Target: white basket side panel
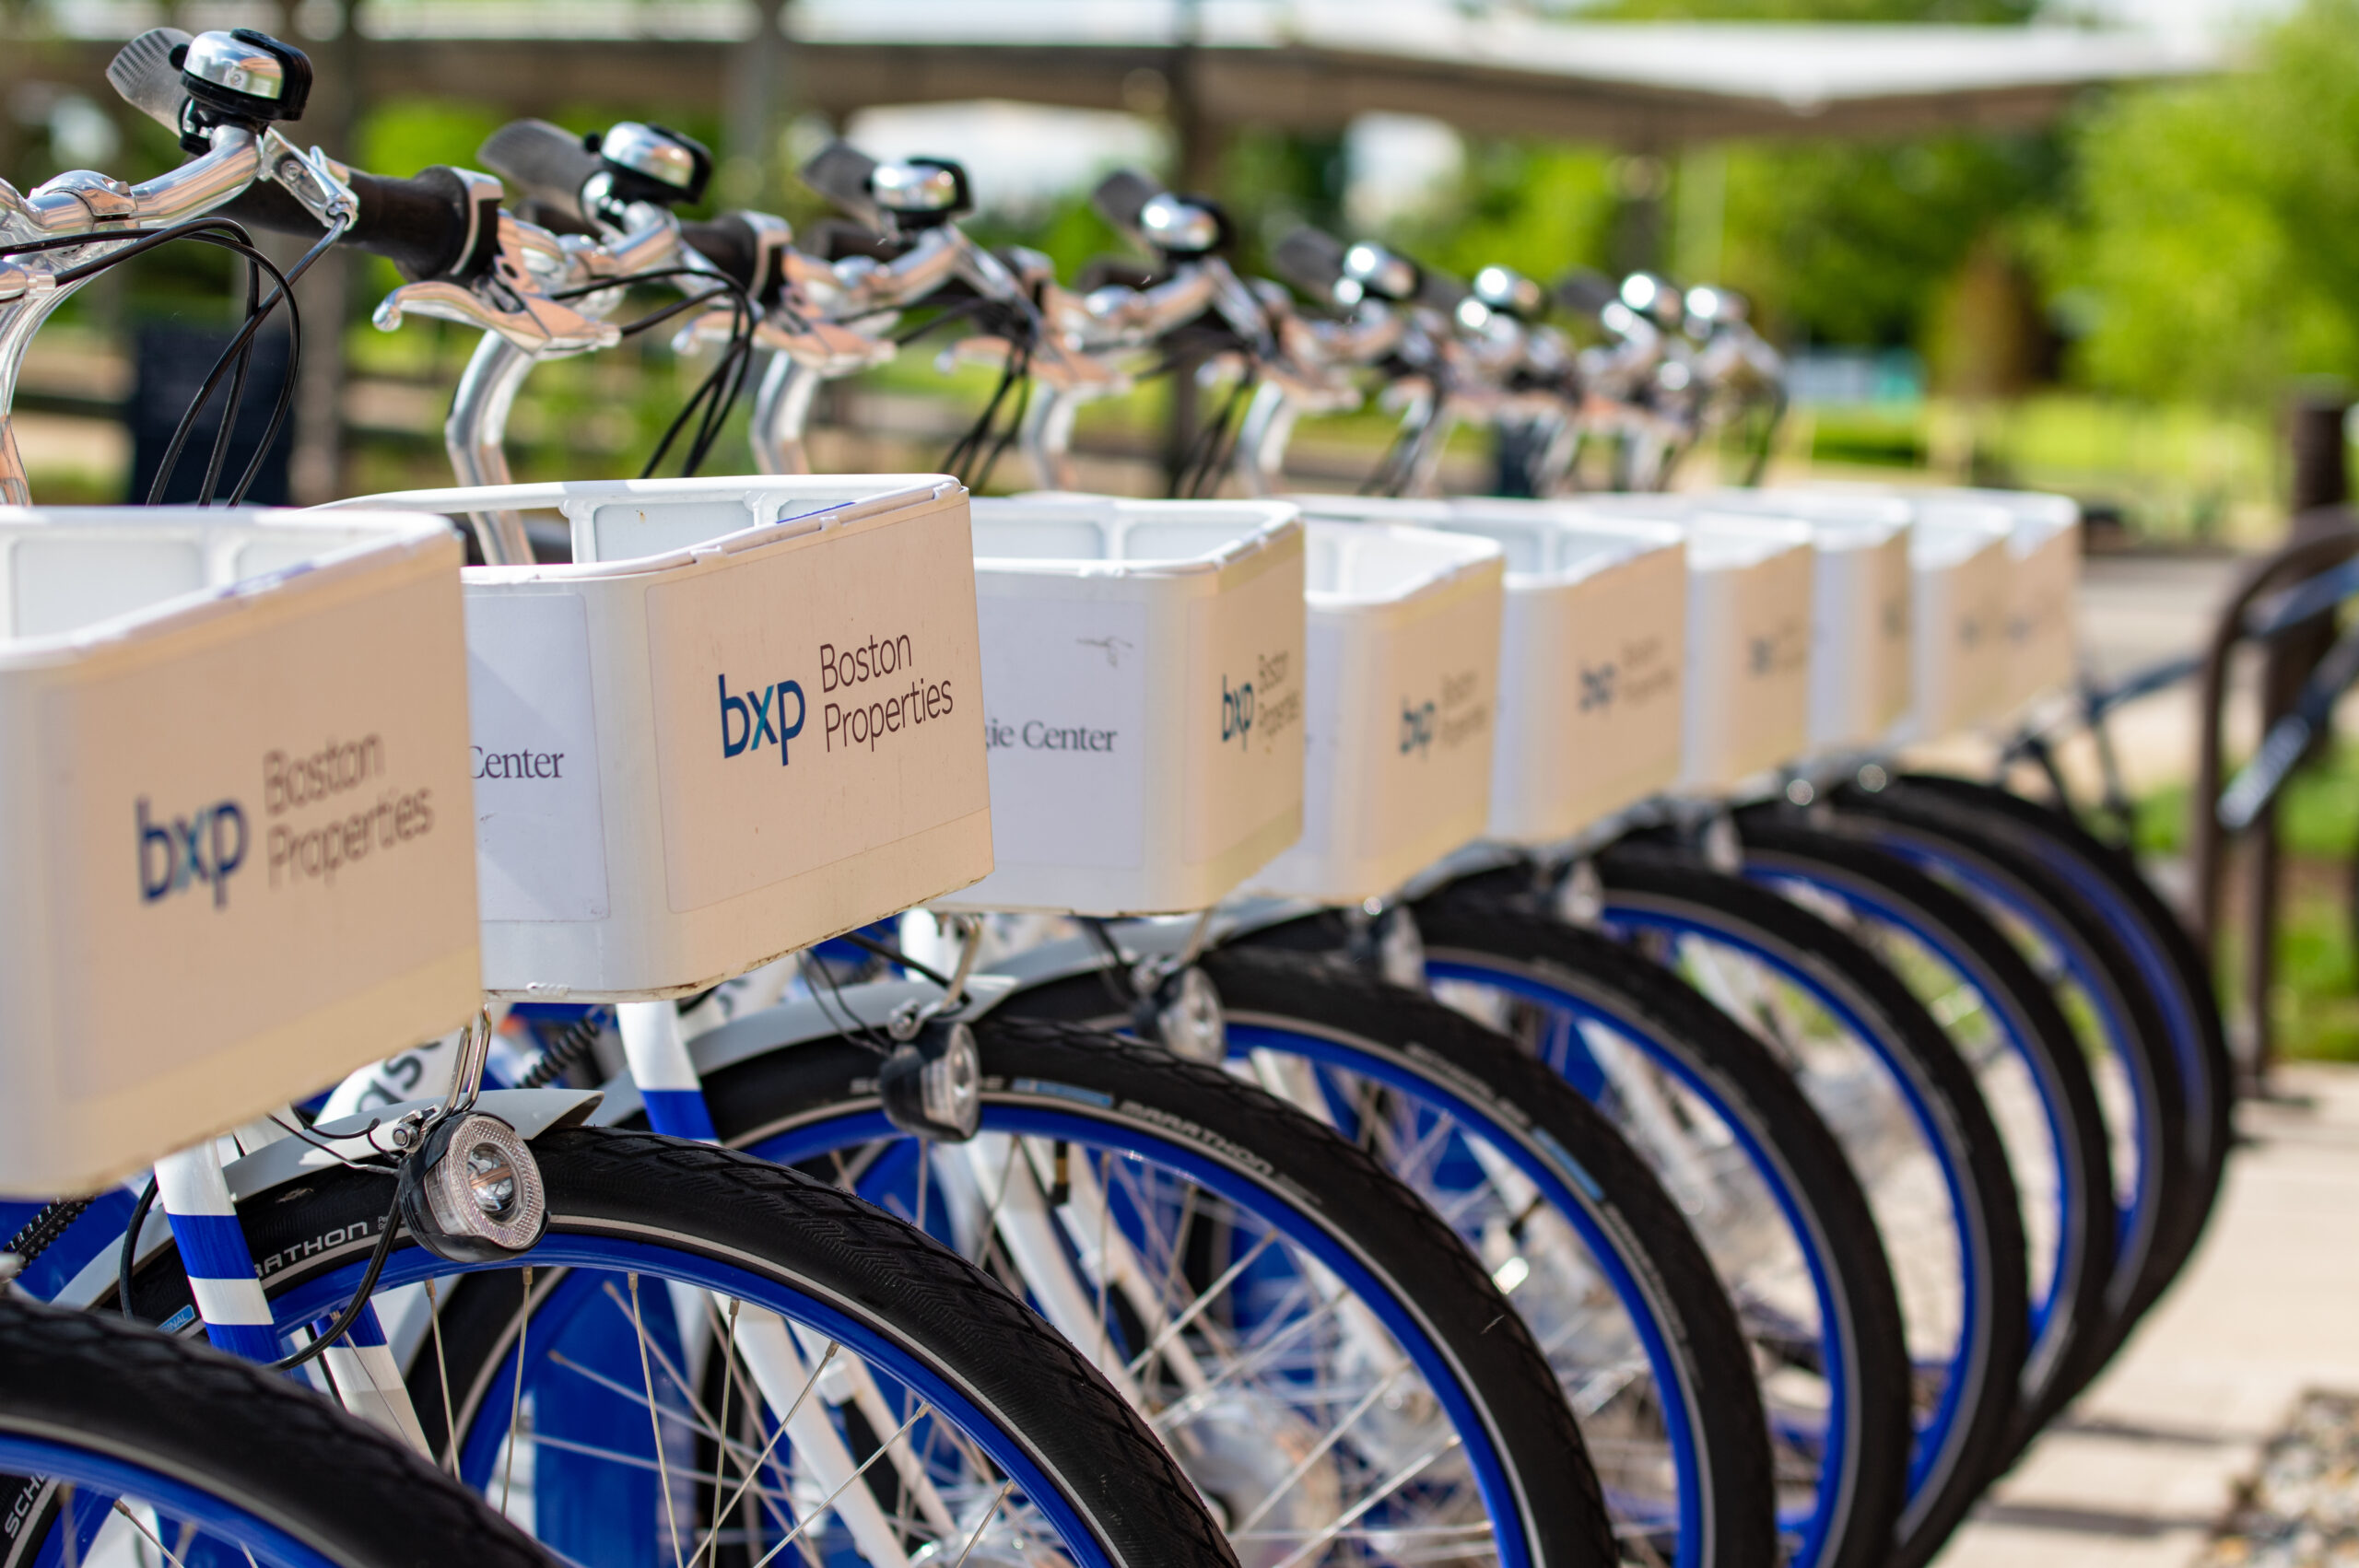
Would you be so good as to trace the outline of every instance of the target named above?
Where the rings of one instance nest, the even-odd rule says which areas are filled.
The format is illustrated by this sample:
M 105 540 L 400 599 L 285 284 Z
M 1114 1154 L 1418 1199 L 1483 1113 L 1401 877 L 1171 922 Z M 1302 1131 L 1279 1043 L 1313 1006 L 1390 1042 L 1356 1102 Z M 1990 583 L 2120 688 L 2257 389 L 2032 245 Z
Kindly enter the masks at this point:
M 2053 532 L 2016 564 L 2007 627 L 2015 666 L 2011 695 L 2013 703 L 2025 702 L 2051 689 L 2071 684 L 2078 674 L 2077 592 L 2081 562 L 2081 527 L 2077 524 Z
M 598 740 L 586 605 L 580 592 L 477 588 L 467 592 L 466 611 L 475 813 L 483 919 L 488 921 L 593 921 L 610 913 Z
M 104 1109 L 147 1148 L 159 1136 L 186 1141 L 460 1023 L 479 1000 L 475 856 L 469 819 L 464 659 L 455 543 L 305 593 L 298 581 L 243 614 L 119 644 L 55 674 L 40 707 L 56 989 L 74 1002 L 60 1012 L 54 1088 L 68 1111 Z
M 1879 544 L 1819 555 L 1813 595 L 1815 630 L 1812 652 L 1809 741 L 1814 749 L 1873 743 L 1908 708 L 1912 692 L 1912 644 L 1909 637 L 1911 580 L 1906 532 L 1896 532 Z
M 671 574 L 647 590 L 648 651 L 667 894 L 675 914 L 703 908 L 988 809 L 972 557 L 964 502 L 795 547 L 752 553 Z
M 1180 650 L 1158 646 L 1146 606 L 1117 583 L 1100 597 L 1072 593 L 985 594 L 979 601 L 995 865 L 1001 868 L 1061 865 L 1098 869 L 1137 869 L 1143 862 L 1148 815 L 1145 785 L 1150 723 L 1149 674 L 1157 659 L 1178 657 Z
M 1249 881 L 1250 891 L 1318 896 L 1328 882 L 1339 836 L 1349 836 L 1367 812 L 1367 772 L 1344 761 L 1356 743 L 1365 748 L 1367 736 L 1344 716 L 1360 714 L 1371 707 L 1371 693 L 1389 683 L 1363 654 L 1369 652 L 1340 618 L 1310 621 L 1306 631 L 1303 742 L 1304 767 L 1300 836 Z
M 1693 574 L 1690 603 L 1691 689 L 1682 783 L 1696 788 L 1721 788 L 1799 756 L 1807 747 L 1813 557 L 1808 551 L 1788 551 L 1744 568 Z
M 1362 896 L 1391 891 L 1419 867 L 1480 836 L 1486 819 L 1497 712 L 1503 588 L 1499 575 L 1487 575 L 1460 583 L 1432 603 L 1428 613 L 1387 638 L 1390 684 L 1368 765 L 1367 807 L 1348 851 L 1367 868 Z
M 1510 595 L 1501 672 L 1500 763 L 1495 770 L 1490 831 L 1503 837 L 1539 841 L 1565 837 L 1675 783 L 1681 769 L 1688 581 L 1682 552 L 1656 551 L 1545 595 Z
M 1901 532 L 1872 553 L 1864 583 L 1874 609 L 1867 690 L 1867 724 L 1857 738 L 1865 743 L 1884 735 L 1910 710 L 1914 700 L 1913 586 L 1907 535 Z
M 1859 551 L 1822 551 L 1816 556 L 1809 687 L 1809 738 L 1813 748 L 1848 743 L 1863 706 L 1866 617 L 1860 606 L 1864 563 Z
M 1190 731 L 1183 761 L 1184 816 L 1182 860 L 1191 866 L 1219 860 L 1242 845 L 1258 840 L 1279 818 L 1299 818 L 1305 796 L 1306 623 L 1303 535 L 1297 532 L 1223 573 L 1219 591 L 1189 603 L 1186 710 Z
M 2011 671 L 2004 628 L 2012 570 L 2003 544 L 1980 550 L 1950 567 L 1918 574 L 1916 641 L 1919 697 L 1918 735 L 1929 741 L 1981 724 L 2003 708 Z

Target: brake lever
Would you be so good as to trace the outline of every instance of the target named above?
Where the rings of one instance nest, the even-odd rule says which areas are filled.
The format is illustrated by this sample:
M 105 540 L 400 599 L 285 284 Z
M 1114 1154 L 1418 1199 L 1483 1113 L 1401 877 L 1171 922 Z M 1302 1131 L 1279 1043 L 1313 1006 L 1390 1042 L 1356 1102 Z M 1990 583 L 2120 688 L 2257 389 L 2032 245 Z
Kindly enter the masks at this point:
M 494 334 L 521 351 L 536 357 L 565 356 L 612 347 L 622 340 L 619 327 L 549 297 L 534 263 L 536 252 L 563 267 L 569 259 L 553 237 L 502 212 L 499 219 L 499 245 L 490 268 L 483 276 L 466 284 L 433 279 L 402 285 L 388 295 L 372 314 L 373 323 L 385 332 L 397 329 L 407 313 L 445 320 Z
M 752 331 L 755 347 L 781 355 L 828 380 L 846 378 L 887 363 L 898 355 L 898 345 L 891 339 L 873 336 L 845 325 L 775 308 L 761 313 Z M 698 347 L 725 344 L 737 333 L 738 312 L 731 307 L 719 307 L 698 314 L 674 336 L 673 352 L 684 355 Z

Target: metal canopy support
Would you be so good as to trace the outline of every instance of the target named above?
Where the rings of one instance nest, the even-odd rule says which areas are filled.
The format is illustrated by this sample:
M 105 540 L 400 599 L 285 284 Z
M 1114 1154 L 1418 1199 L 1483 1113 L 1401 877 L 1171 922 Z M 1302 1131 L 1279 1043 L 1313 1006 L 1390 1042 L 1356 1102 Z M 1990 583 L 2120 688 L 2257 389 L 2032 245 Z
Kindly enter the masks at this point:
M 1125 85 L 1140 70 L 1189 77 L 1196 109 L 1212 123 L 1332 133 L 1368 111 L 1433 115 L 1472 134 L 1590 140 L 1668 153 L 1687 145 L 1755 136 L 1872 136 L 1948 128 L 2012 128 L 2049 121 L 2091 86 L 2216 71 L 2224 63 L 2216 47 L 2066 29 L 1670 23 L 1539 23 L 1382 29 L 1387 9 L 1299 1 L 1240 28 L 1236 6 L 1206 6 L 1203 41 L 1191 44 L 1194 7 L 1175 6 L 1160 24 L 1095 29 L 1052 26 L 1017 6 L 795 0 L 785 43 L 797 106 L 838 120 L 865 106 L 998 99 L 1094 109 L 1125 109 Z M 361 50 L 365 91 L 381 97 L 418 94 L 480 99 L 519 114 L 547 114 L 588 101 L 625 108 L 707 101 L 777 37 L 564 37 L 566 6 L 548 6 L 548 37 L 370 36 Z M 82 40 L 60 47 L 54 61 L 95 80 L 115 42 Z M 758 29 L 776 0 L 759 0 L 746 25 Z

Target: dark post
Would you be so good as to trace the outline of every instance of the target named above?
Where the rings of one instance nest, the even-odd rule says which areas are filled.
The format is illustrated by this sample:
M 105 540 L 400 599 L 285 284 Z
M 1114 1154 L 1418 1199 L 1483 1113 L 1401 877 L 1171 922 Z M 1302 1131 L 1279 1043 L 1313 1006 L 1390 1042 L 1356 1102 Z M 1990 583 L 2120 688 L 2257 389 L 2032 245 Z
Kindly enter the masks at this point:
M 1168 114 L 1176 145 L 1172 188 L 1183 193 L 1208 193 L 1217 189 L 1223 138 L 1203 103 L 1199 43 L 1199 0 L 1186 0 L 1180 18 L 1182 34 L 1168 73 Z M 1177 486 L 1202 429 L 1201 398 L 1196 380 L 1200 360 L 1183 357 L 1167 376 L 1170 398 L 1163 437 L 1161 457 L 1168 486 Z
M 347 373 L 344 337 L 351 314 L 351 298 L 358 273 L 352 258 L 339 246 L 321 255 L 295 289 L 306 326 L 293 412 L 289 487 L 297 503 L 314 506 L 346 495 L 343 406 Z M 362 111 L 361 43 L 355 0 L 338 0 L 336 36 L 325 41 L 293 39 L 312 58 L 316 84 L 302 126 L 301 144 L 322 146 L 332 157 L 357 158 L 356 133 Z
M 725 199 L 740 205 L 772 206 L 783 182 L 777 140 L 778 110 L 786 64 L 786 44 L 782 30 L 783 0 L 758 0 L 754 8 L 756 31 L 744 47 L 732 53 L 725 87 L 725 135 L 721 151 L 726 183 Z
M 2273 802 L 2248 832 L 2246 936 L 2243 966 L 2247 1092 L 2265 1095 L 2275 1056 L 2271 999 L 2274 979 L 2282 862 L 2276 805 Z M 2345 429 L 2351 397 L 2341 386 L 2318 385 L 2298 392 L 2288 416 L 2292 467 L 2287 544 L 2300 543 L 2344 524 L 2349 496 Z M 2264 649 L 2260 696 L 2263 731 L 2293 708 L 2304 683 L 2336 638 L 2335 616 L 2330 612 L 2290 630 Z

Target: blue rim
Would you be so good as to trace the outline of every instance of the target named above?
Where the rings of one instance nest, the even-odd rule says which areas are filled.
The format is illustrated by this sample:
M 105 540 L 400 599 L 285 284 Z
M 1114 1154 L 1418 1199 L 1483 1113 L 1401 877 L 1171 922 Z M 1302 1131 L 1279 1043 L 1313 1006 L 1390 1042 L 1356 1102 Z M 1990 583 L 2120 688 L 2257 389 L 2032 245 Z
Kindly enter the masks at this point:
M 1226 1030 L 1232 1055 L 1266 1047 L 1372 1078 L 1473 1128 L 1517 1166 L 1571 1223 L 1610 1281 L 1619 1303 L 1637 1328 L 1661 1389 L 1680 1390 L 1678 1380 L 1662 1375 L 1672 1363 L 1668 1339 L 1608 1232 L 1574 1190 L 1590 1180 L 1567 1151 L 1539 1152 L 1478 1107 L 1426 1077 L 1381 1055 L 1309 1031 L 1286 1028 L 1284 1024 L 1230 1021 Z M 1698 1568 L 1705 1536 L 1700 1496 L 1701 1446 L 1685 1398 L 1666 1398 L 1661 1401 L 1678 1481 L 1678 1548 L 1674 1562 L 1684 1568 Z
M 2130 1064 L 2139 1059 L 2129 1044 L 2136 1034 L 2108 1000 L 2110 989 L 2084 961 L 2078 943 L 2061 937 L 2037 909 L 2017 897 L 2012 888 L 1987 875 L 1968 860 L 1951 858 L 1911 837 L 1895 837 L 1879 845 L 1922 869 L 1948 875 L 1978 898 L 2030 930 L 2060 965 L 2097 1018 L 2108 1048 L 2124 1068 L 2123 1076 L 2130 1085 L 2140 1167 L 2129 1186 L 2129 1202 L 2122 1204 L 2117 1189 L 2117 1262 L 2129 1258 L 2140 1236 L 2159 1235 L 2156 1181 L 2160 1169 L 2161 1123 L 2150 1086 Z M 2137 1270 L 2122 1270 L 2133 1283 Z
M 1958 1338 L 1947 1360 L 1948 1375 L 1931 1417 L 1919 1428 L 1910 1460 L 1908 1488 L 1911 1505 L 1918 1501 L 1955 1441 L 1963 1435 L 1957 1420 L 1966 1381 L 1962 1367 L 1980 1336 L 1977 1318 L 1988 1311 L 1984 1286 L 1963 1218 L 1968 1211 L 1964 1180 L 1938 1130 L 1937 1123 L 1913 1079 L 1889 1055 L 1880 1037 L 1845 1000 L 1818 984 L 1814 977 L 1736 930 L 1622 903 L 1609 891 L 1604 910 L 1608 922 L 1618 930 L 1650 929 L 1674 937 L 1690 936 L 1743 952 L 1810 996 L 1875 1058 L 1900 1094 L 1942 1176 L 1957 1235 L 1962 1308 Z
M 1117 1568 L 1068 1499 L 1031 1457 L 1002 1433 L 996 1422 L 900 1343 L 829 1303 L 736 1266 L 687 1251 L 617 1237 L 552 1233 L 528 1253 L 492 1264 L 454 1264 L 413 1246 L 397 1246 L 384 1270 L 381 1289 L 474 1271 L 564 1266 L 640 1274 L 722 1293 L 777 1313 L 839 1342 L 902 1383 L 973 1442 L 1058 1532 L 1061 1545 L 1085 1568 Z M 274 1320 L 282 1335 L 328 1314 L 356 1288 L 363 1265 L 354 1261 L 272 1297 Z M 515 1384 L 516 1356 L 508 1352 L 479 1409 L 506 1410 Z
M 107 1497 L 127 1497 L 148 1503 L 173 1520 L 194 1525 L 205 1535 L 241 1546 L 277 1568 L 337 1568 L 336 1561 L 302 1543 L 283 1529 L 193 1483 L 127 1458 L 85 1446 L 18 1433 L 0 1432 L 0 1473 L 48 1477 Z M 76 1496 L 76 1523 L 93 1534 L 106 1513 L 81 1507 L 84 1498 Z M 61 1560 L 63 1546 L 54 1529 L 39 1551 L 43 1563 Z M 89 1540 L 77 1538 L 76 1557 L 80 1558 Z
M 2071 1327 L 2070 1316 L 2060 1319 L 2056 1316 L 2056 1293 L 2063 1278 L 2066 1261 L 2082 1240 L 2081 1203 L 2072 1188 L 2082 1184 L 2068 1169 L 2063 1122 L 2016 1018 L 1933 933 L 1916 923 L 1906 913 L 1839 875 L 1782 866 L 1774 871 L 1746 868 L 1745 878 L 1773 891 L 1779 882 L 1799 883 L 1824 893 L 1901 932 L 1941 961 L 1963 983 L 1971 986 L 1983 1000 L 1988 1013 L 1996 1021 L 2007 1049 L 2020 1061 L 2036 1089 L 2058 1183 L 2057 1240 L 2051 1251 L 2048 1288 L 2030 1302 L 2034 1354 L 2046 1344 L 2051 1328 L 2060 1334 Z
M 1783 1170 L 1743 1119 L 1731 1115 L 1714 1087 L 1642 1023 L 1598 1007 L 1588 999 L 1509 966 L 1493 968 L 1475 959 L 1441 960 L 1428 955 L 1426 967 L 1430 979 L 1464 981 L 1494 988 L 1557 1012 L 1607 1027 L 1629 1041 L 1708 1106 L 1743 1147 L 1748 1162 L 1778 1207 L 1804 1260 L 1820 1309 L 1819 1341 L 1830 1394 L 1827 1422 L 1818 1438 L 1821 1464 L 1813 1507 L 1806 1514 L 1780 1516 L 1780 1534 L 1792 1531 L 1796 1539 L 1790 1562 L 1796 1568 L 1811 1568 L 1823 1559 L 1855 1435 L 1849 1418 L 1849 1378 L 1840 1338 L 1829 1327 L 1840 1314 L 1828 1305 L 1840 1301 L 1833 1274 Z M 1602 1077 L 1593 1071 L 1562 1073 L 1592 1100 Z M 1590 1060 L 1576 1034 L 1567 1038 L 1582 1063 Z M 1567 1063 L 1551 1061 L 1561 1071 Z
M 2213 1115 L 2213 1084 L 2201 1043 L 2202 1030 L 2180 991 L 2180 971 L 2156 940 L 2133 905 L 2120 897 L 2109 880 L 2099 874 L 2082 874 L 2088 870 L 2076 855 L 2067 855 L 2060 864 L 2063 872 L 2130 952 L 2149 991 L 2164 1013 L 2168 1039 L 2187 1093 L 2190 1127 L 2201 1125 L 2207 1143 Z
M 1062 1139 L 1081 1147 L 1109 1149 L 1175 1171 L 1261 1219 L 1330 1270 L 1370 1309 L 1408 1355 L 1449 1417 L 1494 1527 L 1492 1537 L 1502 1568 L 1534 1568 L 1531 1544 L 1521 1527 L 1500 1530 L 1498 1520 L 1522 1521 L 1522 1510 L 1490 1433 L 1448 1357 L 1400 1300 L 1335 1235 L 1291 1204 L 1273 1204 L 1270 1189 L 1190 1144 L 1168 1141 L 1131 1125 L 1115 1126 L 1048 1105 L 986 1099 L 980 1122 L 983 1131 Z M 846 1147 L 903 1137 L 876 1107 L 829 1112 L 745 1147 L 745 1151 L 772 1163 L 795 1164 Z M 1103 1099 L 1092 1091 L 1073 1088 L 1071 1094 L 1087 1100 Z M 1532 1505 L 1545 1506 L 1545 1493 L 1534 1490 Z M 1051 1094 L 1066 1086 L 1043 1083 L 1041 1089 Z M 1535 1490 L 1552 1478 L 1532 1478 Z

